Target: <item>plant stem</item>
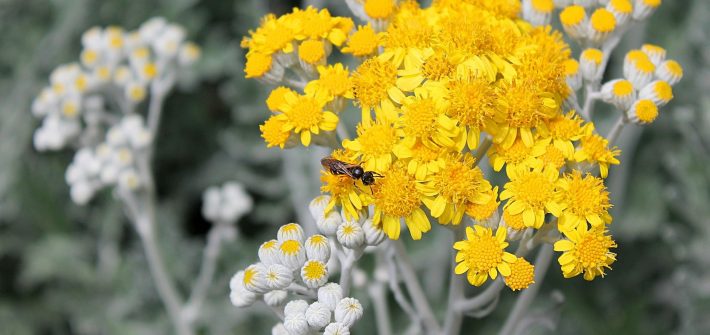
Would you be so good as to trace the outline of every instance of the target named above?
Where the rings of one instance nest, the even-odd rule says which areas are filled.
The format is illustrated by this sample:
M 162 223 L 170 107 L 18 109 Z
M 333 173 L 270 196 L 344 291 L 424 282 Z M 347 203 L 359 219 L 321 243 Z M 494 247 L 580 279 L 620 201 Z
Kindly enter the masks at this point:
M 607 139 L 609 143 L 609 145 L 612 145 L 618 138 L 624 127 L 627 122 L 626 118 L 623 112 L 622 111 L 622 115 L 619 117 L 607 136 Z
M 419 281 L 418 283 L 416 272 L 415 272 L 401 240 L 391 241 L 395 250 L 398 261 L 397 263 L 402 273 L 403 279 L 406 285 L 416 309 L 420 316 L 427 334 L 434 334 L 439 333 L 440 328 Z
M 541 248 L 535 262 L 535 272 L 534 277 L 535 283 L 523 291 L 519 298 L 517 300 L 510 315 L 508 317 L 502 329 L 499 334 L 504 335 L 514 334 L 519 321 L 524 315 L 538 293 L 548 269 L 553 255 L 553 246 L 545 243 Z
M 455 307 L 464 299 L 464 286 L 465 282 L 463 277 L 455 273 L 454 270 L 456 263 L 455 256 L 457 252 L 453 252 L 450 276 L 448 300 L 446 318 L 444 323 L 443 334 L 448 335 L 460 334 L 461 325 L 463 320 L 463 314 L 461 310 Z M 453 228 L 453 240 L 452 244 L 465 238 L 465 225 L 460 225 Z M 488 149 L 480 150 L 478 151 L 484 151 Z
M 379 335 L 390 335 L 392 334 L 390 318 L 388 305 L 386 297 L 386 289 L 384 283 L 377 281 L 369 286 L 368 292 L 374 308 L 377 330 Z

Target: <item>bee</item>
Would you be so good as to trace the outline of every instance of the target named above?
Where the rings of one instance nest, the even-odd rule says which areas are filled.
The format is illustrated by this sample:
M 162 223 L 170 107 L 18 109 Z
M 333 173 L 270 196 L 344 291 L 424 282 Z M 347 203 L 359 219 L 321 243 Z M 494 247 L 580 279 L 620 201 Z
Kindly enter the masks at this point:
M 346 175 L 355 180 L 361 180 L 364 185 L 369 186 L 373 185 L 375 182 L 375 178 L 381 178 L 383 176 L 376 172 L 372 171 L 366 171 L 358 164 L 352 164 L 341 161 L 329 156 L 321 159 L 321 165 L 333 175 Z

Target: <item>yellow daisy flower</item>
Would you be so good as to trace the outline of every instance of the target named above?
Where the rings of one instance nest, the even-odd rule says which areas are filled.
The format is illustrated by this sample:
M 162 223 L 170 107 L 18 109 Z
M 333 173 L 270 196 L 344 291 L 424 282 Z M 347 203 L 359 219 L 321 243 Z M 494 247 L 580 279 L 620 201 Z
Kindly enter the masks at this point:
M 372 185 L 374 210 L 373 223 L 377 226 L 381 226 L 386 235 L 391 239 L 398 239 L 400 234 L 400 226 L 403 218 L 411 236 L 415 240 L 421 239 L 423 233 L 428 232 L 431 228 L 431 223 L 421 207 L 422 203 L 422 196 L 418 190 L 417 182 L 414 177 L 407 173 L 406 169 L 401 162 L 396 162 L 386 170 L 380 172 L 383 177 L 378 179 L 376 183 Z
M 337 115 L 329 111 L 324 111 L 323 108 L 328 101 L 326 96 L 322 94 L 310 95 L 299 95 L 293 92 L 288 92 L 283 96 L 284 102 L 278 109 L 283 113 L 276 116 L 276 119 L 284 122 L 283 131 L 292 131 L 296 134 L 300 134 L 301 143 L 305 146 L 309 146 L 311 142 L 312 134 L 319 135 L 321 130 L 326 131 L 333 131 L 337 126 L 339 120 Z
M 270 111 L 275 112 L 279 110 L 279 109 L 285 102 L 284 96 L 289 93 L 297 94 L 296 92 L 287 87 L 281 86 L 272 90 L 266 101 L 267 106 Z
M 557 169 L 561 169 L 567 162 L 567 158 L 563 152 L 548 138 L 545 142 L 549 143 L 544 147 L 544 153 L 537 158 L 542 161 L 543 165 L 551 165 Z
M 365 188 L 361 181 L 356 181 L 346 175 L 334 175 L 327 171 L 321 171 L 321 175 L 320 179 L 322 183 L 321 189 L 321 193 L 326 193 L 331 195 L 330 200 L 326 206 L 325 213 L 330 212 L 335 206 L 339 206 L 344 209 L 345 215 L 356 219 L 359 218 L 359 212 L 371 202 L 372 198 L 369 194 L 369 189 Z M 355 162 L 352 154 L 342 150 L 335 150 L 330 154 L 334 158 L 346 162 Z
M 507 169 L 514 169 L 522 165 L 527 165 L 534 164 L 538 157 L 544 154 L 545 147 L 549 141 L 541 140 L 536 140 L 532 146 L 527 146 L 520 137 L 514 141 L 514 143 L 506 149 L 502 144 L 494 143 L 488 153 L 488 155 L 492 166 L 495 171 L 500 171 L 505 164 Z
M 403 143 L 401 142 L 396 144 L 393 151 L 398 159 L 407 162 L 407 170 L 409 174 L 414 175 L 417 180 L 423 180 L 430 174 L 438 172 L 442 167 L 443 163 L 440 157 L 446 153 L 451 152 L 448 148 L 436 147 L 438 146 L 431 147 L 427 146 L 420 142 L 415 143 L 411 148 Z
M 559 105 L 554 96 L 549 93 L 542 92 L 533 85 L 521 81 L 517 81 L 511 84 L 503 84 L 498 96 L 499 114 L 499 118 L 503 123 L 497 124 L 492 131 L 494 136 L 494 143 L 500 143 L 504 147 L 508 147 L 512 145 L 519 136 L 528 147 L 534 145 L 534 138 L 532 130 L 537 127 L 545 121 L 550 119 L 557 115 L 559 111 Z
M 407 145 L 411 147 L 417 142 L 421 142 L 427 146 L 432 147 L 437 146 L 461 150 L 464 146 L 466 140 L 456 122 L 444 114 L 445 110 L 445 100 L 441 99 L 436 89 L 426 89 L 422 88 L 415 91 L 415 95 L 407 97 L 402 101 L 401 114 L 396 123 L 398 129 L 398 133 L 404 140 Z
M 555 188 L 559 173 L 553 166 L 544 166 L 540 163 L 533 166 L 520 166 L 515 169 L 506 169 L 510 182 L 506 183 L 503 191 L 500 195 L 501 200 L 510 199 L 505 206 L 512 215 L 516 215 L 522 213 L 525 226 L 535 228 L 539 228 L 544 224 L 545 213 L 549 212 L 558 217 L 563 207 L 556 200 Z
M 413 49 L 405 56 L 403 64 L 405 68 L 398 71 L 397 86 L 404 91 L 410 92 L 421 85 L 424 80 L 440 81 L 453 75 L 460 59 L 452 59 L 444 53 L 436 53 L 432 48 L 428 48 L 421 50 Z
M 511 276 L 511 264 L 515 263 L 517 258 L 512 254 L 504 251 L 508 244 L 506 241 L 506 231 L 502 228 L 498 228 L 494 236 L 491 229 L 476 225 L 475 224 L 474 228 L 466 227 L 466 239 L 454 243 L 453 248 L 458 251 L 454 260 L 458 263 L 454 270 L 455 274 L 462 274 L 467 272 L 467 278 L 470 284 L 476 286 L 480 286 L 489 278 L 496 279 L 499 273 L 504 276 Z
M 583 177 L 580 171 L 575 170 L 569 174 L 565 174 L 562 178 L 558 180 L 558 191 L 560 204 L 564 209 L 559 217 L 558 224 L 561 230 L 567 230 L 576 228 L 580 224 L 586 224 L 587 221 L 593 226 L 599 226 L 605 223 L 611 223 L 612 219 L 607 210 L 611 207 L 609 200 L 609 193 L 603 183 L 603 179 L 588 174 Z
M 428 178 L 427 182 L 421 186 L 422 193 L 426 196 L 423 200 L 426 206 L 430 209 L 432 217 L 438 218 L 439 224 L 447 224 L 452 223 L 456 226 L 460 223 L 469 203 L 485 204 L 489 202 L 492 195 L 490 191 L 491 185 L 484 177 L 480 168 L 474 166 L 475 159 L 469 155 L 451 154 L 443 158 L 443 164 L 440 170 Z
M 486 203 L 480 204 L 473 202 L 467 203 L 466 208 L 466 214 L 475 220 L 480 221 L 484 221 L 490 219 L 496 212 L 498 208 L 500 203 L 498 200 L 498 188 L 497 186 L 487 192 L 490 200 Z
M 342 52 L 351 54 L 356 57 L 360 57 L 365 58 L 377 54 L 381 39 L 381 34 L 374 31 L 370 23 L 364 26 L 358 26 L 357 30 L 351 34 L 345 47 L 341 49 Z
M 593 127 L 593 124 L 584 124 L 584 120 L 573 110 L 564 115 L 559 115 L 547 121 L 537 129 L 543 137 L 548 137 L 552 138 L 552 143 L 564 154 L 567 159 L 573 159 L 575 151 L 573 142 L 579 140 L 586 134 L 590 133 Z
M 355 154 L 355 158 L 361 160 L 364 170 L 372 170 L 380 172 L 388 168 L 394 159 L 393 154 L 394 147 L 399 141 L 399 137 L 396 130 L 391 122 L 377 120 L 373 122 L 361 122 L 357 127 L 357 137 L 353 140 L 344 140 L 342 146 Z
M 349 70 L 340 63 L 333 64 L 335 65 L 321 66 L 317 68 L 319 74 L 319 78 L 308 83 L 304 90 L 306 94 L 316 94 L 316 92 L 322 91 L 328 96 L 329 100 L 339 97 L 350 99 L 354 99 L 353 88 L 353 84 L 351 79 Z
M 283 130 L 286 123 L 284 120 L 280 119 L 275 115 L 272 116 L 264 122 L 264 124 L 260 125 L 259 128 L 261 132 L 261 136 L 265 141 L 267 145 L 267 148 L 278 146 L 283 150 L 286 146 L 291 135 L 291 131 L 285 131 Z
M 595 163 L 599 165 L 601 178 L 606 178 L 608 174 L 609 165 L 617 165 L 621 162 L 616 158 L 620 155 L 621 151 L 615 147 L 610 149 L 609 146 L 608 140 L 597 134 L 592 133 L 580 139 L 580 148 L 574 153 L 574 159 L 578 162 L 586 161 L 591 163 Z
M 395 65 L 380 56 L 366 60 L 360 65 L 353 74 L 352 78 L 355 97 L 362 110 L 362 122 L 368 122 L 371 120 L 370 109 L 383 105 L 393 106 L 392 101 L 400 101 L 404 98 L 404 94 L 400 89 L 396 87 L 397 71 Z
M 466 134 L 467 143 L 469 150 L 474 150 L 478 147 L 481 131 L 488 131 L 489 127 L 494 121 L 496 114 L 496 97 L 494 85 L 487 80 L 480 78 L 463 79 L 459 78 L 450 81 L 446 84 L 447 90 L 447 95 L 446 99 L 448 103 L 446 114 L 459 122 Z
M 554 247 L 554 251 L 564 252 L 558 259 L 562 271 L 565 278 L 572 278 L 584 272 L 584 280 L 592 281 L 596 276 L 605 276 L 605 268 L 611 268 L 610 265 L 616 261 L 616 254 L 610 251 L 611 248 L 616 248 L 617 245 L 609 235 L 606 235 L 607 231 L 601 226 L 589 229 L 586 224 L 579 224 L 576 228 L 568 231 L 562 231 L 566 238 L 555 242 Z

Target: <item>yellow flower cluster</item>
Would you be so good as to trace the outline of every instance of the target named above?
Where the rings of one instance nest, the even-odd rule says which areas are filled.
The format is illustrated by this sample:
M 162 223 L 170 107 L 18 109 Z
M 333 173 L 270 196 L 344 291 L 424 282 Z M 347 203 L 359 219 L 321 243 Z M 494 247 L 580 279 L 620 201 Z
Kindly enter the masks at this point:
M 595 131 L 595 126 L 569 107 L 577 88 L 570 77 L 584 71 L 591 79 L 605 56 L 595 48 L 584 52 L 597 62 L 574 60 L 560 33 L 543 24 L 554 8 L 552 1 L 532 1 L 532 7 L 522 8 L 518 0 L 435 0 L 427 9 L 412 0 L 404 1 L 360 1 L 369 24 L 355 27 L 349 18 L 331 17 L 326 10 L 298 9 L 282 17 L 267 16 L 260 27 L 242 42 L 247 51 L 246 77 L 282 83 L 304 90 L 302 94 L 284 87 L 275 88 L 266 103 L 275 114 L 260 127 L 268 146 L 288 147 L 293 135 L 299 135 L 302 145 L 309 146 L 313 135 L 337 149 L 332 157 L 376 173 L 376 181 L 369 186 L 346 175 L 321 174 L 322 192 L 332 195 L 327 211 L 339 206 L 347 216 L 372 215 L 372 221 L 392 239 L 399 239 L 402 222 L 416 241 L 432 228 L 431 218 L 442 225 L 460 225 L 468 215 L 476 224 L 466 228 L 467 238 L 455 243 L 458 275 L 467 272 L 470 284 L 479 285 L 500 273 L 513 290 L 523 289 L 533 282 L 533 266 L 524 259 L 505 252 L 507 241 L 552 226 L 562 237 L 553 247 L 564 254 L 559 259 L 565 278 L 582 274 L 590 281 L 615 261 L 614 244 L 605 227 L 611 223 L 609 196 L 604 183 L 611 165 L 619 164 L 619 151 Z M 596 11 L 589 22 L 584 7 L 565 8 L 560 17 L 570 37 L 577 28 L 589 33 L 585 25 L 592 24 L 594 36 L 583 36 L 601 44 L 613 30 L 617 12 L 629 10 L 619 1 L 612 1 L 614 8 Z M 332 145 L 339 113 L 349 105 L 358 108 L 361 116 L 354 139 L 342 137 L 339 145 Z M 478 163 L 487 156 L 494 171 L 504 170 L 509 180 L 499 189 L 486 179 Z M 340 63 L 327 66 L 327 58 L 333 46 L 357 58 L 358 66 L 351 71 Z M 668 87 L 659 84 L 646 95 L 669 100 Z M 666 63 L 663 74 L 670 78 L 679 71 L 676 63 Z M 519 12 L 547 15 L 527 22 L 517 16 Z M 501 218 L 499 227 L 491 229 L 490 221 Z M 639 106 L 639 116 L 648 107 Z M 294 79 L 284 72 L 291 69 Z

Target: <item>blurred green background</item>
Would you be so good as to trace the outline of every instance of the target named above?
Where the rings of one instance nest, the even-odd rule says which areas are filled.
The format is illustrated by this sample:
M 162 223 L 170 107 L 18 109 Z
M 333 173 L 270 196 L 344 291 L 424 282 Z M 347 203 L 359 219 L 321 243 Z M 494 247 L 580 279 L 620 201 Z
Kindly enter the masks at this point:
M 237 0 L 164 0 L 160 1 L 98 0 L 0 0 L 0 239 L 0 334 L 170 334 L 171 328 L 151 280 L 140 243 L 108 190 L 85 208 L 71 203 L 63 172 L 74 154 L 68 151 L 41 155 L 32 148 L 31 135 L 37 124 L 28 107 L 54 67 L 78 59 L 81 33 L 93 26 L 119 25 L 131 30 L 152 16 L 162 16 L 185 27 L 189 37 L 203 47 L 203 57 L 189 77 L 183 79 L 168 99 L 158 139 L 155 164 L 159 197 L 159 235 L 171 270 L 183 291 L 188 289 L 198 267 L 208 225 L 201 215 L 201 193 L 206 187 L 232 180 L 243 182 L 256 203 L 254 211 L 239 222 L 240 238 L 225 248 L 199 330 L 201 334 L 266 334 L 277 320 L 260 307 L 238 310 L 229 305 L 227 281 L 233 272 L 256 260 L 257 245 L 274 234 L 278 226 L 303 216 L 305 201 L 319 192 L 314 160 L 325 152 L 318 149 L 300 149 L 284 153 L 276 149 L 266 150 L 256 126 L 268 116 L 263 102 L 269 88 L 243 78 L 244 53 L 238 43 L 266 12 L 285 13 L 298 1 Z M 650 19 L 627 34 L 611 63 L 607 78 L 619 76 L 624 52 L 647 42 L 661 45 L 684 66 L 685 78 L 674 88 L 675 98 L 652 125 L 644 128 L 629 126 L 619 141 L 623 164 L 612 169 L 608 184 L 615 205 L 612 232 L 618 243 L 618 261 L 607 277 L 587 283 L 580 278 L 564 280 L 554 265 L 531 312 L 543 316 L 527 330 L 536 334 L 710 334 L 710 140 L 710 18 L 709 0 L 667 0 Z M 443 284 L 450 269 L 429 252 L 449 238 L 439 231 L 419 242 L 412 255 L 423 274 L 439 280 L 426 280 L 427 290 L 443 314 Z M 496 331 L 511 307 L 516 294 L 505 291 L 496 312 L 486 319 L 467 319 L 464 332 L 487 334 Z M 310 1 L 328 6 L 334 14 L 348 15 L 343 1 Z M 612 114 L 600 107 L 598 128 L 608 127 Z M 361 322 L 353 331 L 355 335 L 375 332 L 370 322 Z M 406 328 L 406 317 L 395 317 L 396 333 Z M 299 184 L 284 174 L 296 174 Z M 374 318 L 370 309 L 365 318 Z

